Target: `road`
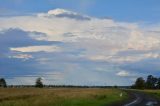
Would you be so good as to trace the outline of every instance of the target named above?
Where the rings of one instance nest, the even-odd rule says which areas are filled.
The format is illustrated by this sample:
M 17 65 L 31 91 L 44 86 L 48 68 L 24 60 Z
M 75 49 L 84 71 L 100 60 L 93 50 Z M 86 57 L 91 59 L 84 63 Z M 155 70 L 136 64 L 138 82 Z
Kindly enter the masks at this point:
M 132 96 L 133 97 L 134 95 L 134 99 L 133 99 L 129 102 L 121 106 L 160 106 L 160 104 L 159 99 L 158 101 L 155 97 L 154 99 L 153 97 L 142 92 L 134 91 L 128 91 L 130 96 Z

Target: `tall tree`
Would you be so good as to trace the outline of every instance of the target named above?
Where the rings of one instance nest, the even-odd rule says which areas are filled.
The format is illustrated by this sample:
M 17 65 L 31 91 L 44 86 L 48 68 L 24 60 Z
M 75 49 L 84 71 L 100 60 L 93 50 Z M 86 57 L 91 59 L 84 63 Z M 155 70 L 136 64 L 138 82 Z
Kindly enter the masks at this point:
M 42 78 L 40 78 L 40 77 L 36 79 L 35 87 L 42 88 L 43 87 Z
M 137 78 L 137 79 L 134 86 L 136 89 L 144 89 L 145 87 L 145 80 L 141 77 Z
M 146 88 L 151 89 L 152 89 L 156 88 L 157 78 L 151 75 L 150 74 L 147 78 L 146 83 Z
M 4 78 L 0 78 L 0 87 L 7 87 L 7 86 L 6 82 Z

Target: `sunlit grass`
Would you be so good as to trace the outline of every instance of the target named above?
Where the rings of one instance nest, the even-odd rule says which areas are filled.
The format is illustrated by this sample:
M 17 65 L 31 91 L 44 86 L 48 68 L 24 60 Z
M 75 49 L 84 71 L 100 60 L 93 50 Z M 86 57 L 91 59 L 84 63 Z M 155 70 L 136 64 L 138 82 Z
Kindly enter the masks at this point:
M 116 89 L 107 89 L 89 88 L 59 88 L 49 89 L 45 88 L 41 89 L 31 88 L 8 88 L 6 89 L 0 89 L 0 106 L 104 106 L 108 105 L 112 103 L 121 101 L 126 99 L 127 98 L 127 94 L 123 91 Z M 123 92 L 123 96 L 122 97 L 118 96 Z

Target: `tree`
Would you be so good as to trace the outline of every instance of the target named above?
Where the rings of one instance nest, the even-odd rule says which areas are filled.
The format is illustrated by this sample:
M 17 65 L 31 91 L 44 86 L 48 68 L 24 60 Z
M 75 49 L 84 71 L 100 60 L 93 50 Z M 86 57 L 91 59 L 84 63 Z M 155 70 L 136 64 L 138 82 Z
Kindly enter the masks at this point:
M 0 87 L 7 87 L 7 86 L 6 82 L 4 78 L 0 78 Z
M 40 77 L 36 79 L 36 82 L 35 87 L 42 88 L 43 87 L 42 78 L 41 79 Z
M 116 85 L 114 85 L 113 88 L 118 88 L 118 86 Z
M 159 79 L 158 77 L 157 82 L 156 88 L 160 89 L 160 77 Z
M 156 88 L 157 78 L 151 75 L 148 75 L 146 82 L 146 88 L 151 89 L 152 89 Z
M 145 80 L 141 77 L 137 78 L 137 79 L 135 83 L 134 88 L 139 89 L 144 89 L 145 87 Z

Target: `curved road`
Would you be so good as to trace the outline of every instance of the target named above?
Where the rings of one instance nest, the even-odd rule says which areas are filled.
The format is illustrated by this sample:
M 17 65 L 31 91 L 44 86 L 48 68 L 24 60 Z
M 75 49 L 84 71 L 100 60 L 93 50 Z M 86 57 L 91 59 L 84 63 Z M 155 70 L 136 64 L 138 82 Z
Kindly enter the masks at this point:
M 135 99 L 130 102 L 125 104 L 126 105 L 121 105 L 124 106 L 160 106 L 160 104 L 159 99 L 158 101 L 155 97 L 154 99 L 153 97 L 142 92 L 134 91 L 127 91 L 130 95 L 131 96 L 133 97 L 133 95 Z

